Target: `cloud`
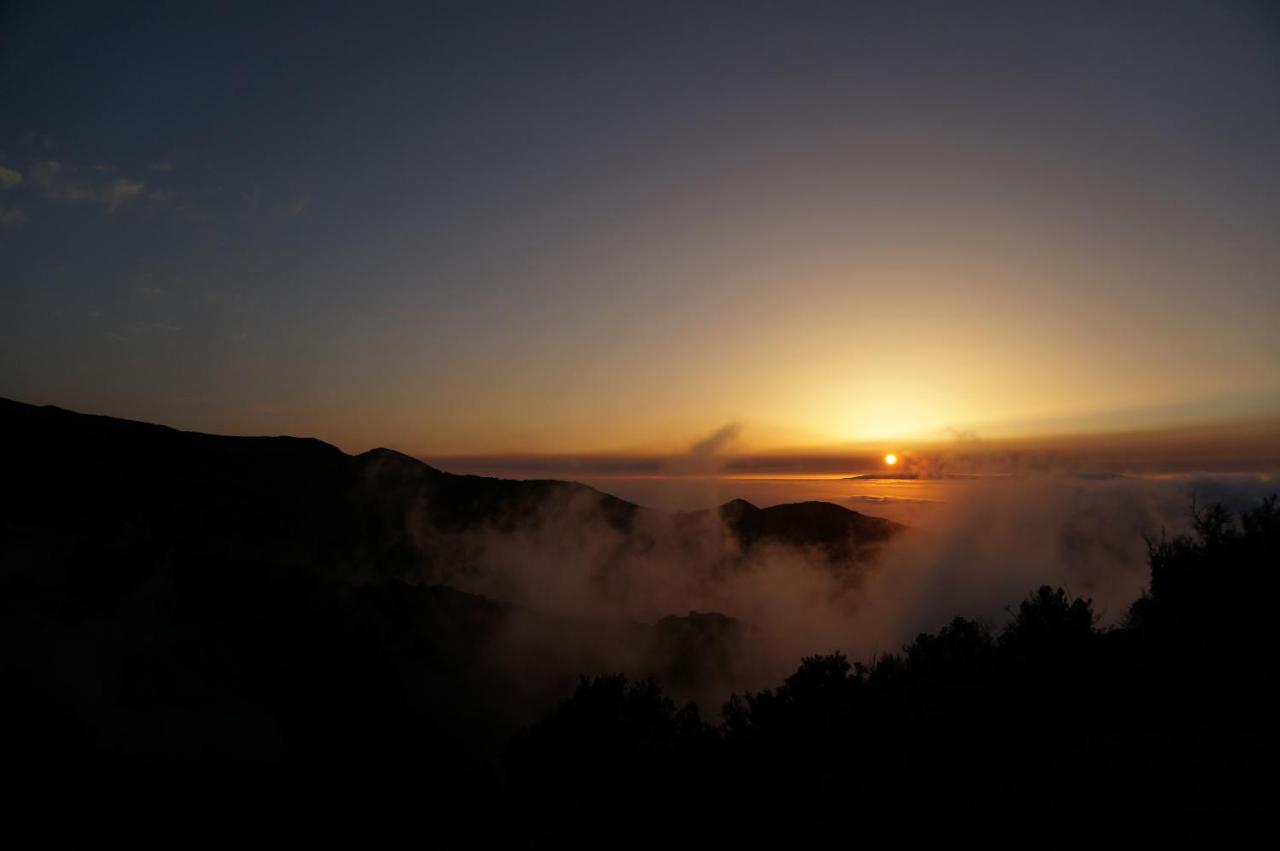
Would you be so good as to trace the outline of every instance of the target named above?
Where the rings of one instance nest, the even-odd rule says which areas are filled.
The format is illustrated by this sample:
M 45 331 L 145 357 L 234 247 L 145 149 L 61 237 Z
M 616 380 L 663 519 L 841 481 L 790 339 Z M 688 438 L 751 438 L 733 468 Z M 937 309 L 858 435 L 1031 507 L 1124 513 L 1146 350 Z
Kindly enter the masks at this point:
M 120 207 L 130 203 L 142 195 L 146 187 L 143 183 L 125 178 L 119 178 L 112 181 L 103 188 L 101 198 L 106 207 L 108 212 L 113 212 Z
M 723 453 L 739 438 L 740 426 L 737 422 L 727 424 L 716 430 L 692 444 L 686 453 L 667 459 L 662 468 L 662 472 L 668 475 L 696 476 L 710 476 L 719 473 L 723 468 L 726 461 Z
M 56 160 L 44 160 L 35 162 L 31 172 L 31 183 L 48 197 L 55 200 L 72 201 L 84 201 L 97 200 L 97 196 L 90 186 L 72 177 L 66 165 Z
M 202 292 L 202 298 L 205 305 L 224 309 L 232 313 L 244 313 L 253 309 L 256 305 L 257 299 L 253 295 L 224 290 L 210 289 Z
M 840 650 L 863 662 L 900 649 L 920 631 L 936 630 L 958 614 L 1000 625 L 1020 600 L 1043 583 L 1091 598 L 1104 624 L 1118 623 L 1148 582 L 1146 538 L 1188 529 L 1192 496 L 1223 500 L 1233 508 L 1250 505 L 1276 488 L 1274 478 L 1264 476 L 1087 481 L 1055 476 L 956 481 L 953 498 L 930 507 L 929 523 L 905 531 L 870 558 L 832 560 L 818 548 L 763 542 L 745 548 L 716 511 L 682 516 L 644 510 L 623 527 L 603 507 L 595 492 L 570 486 L 550 488 L 523 521 L 450 532 L 432 526 L 430 493 L 406 513 L 406 534 L 423 555 L 415 582 L 440 583 L 581 623 L 650 623 L 692 611 L 724 613 L 743 625 L 743 643 L 703 694 L 682 694 L 712 708 L 731 690 L 764 686 L 793 671 L 803 655 Z M 598 670 L 645 671 L 645 660 L 636 660 L 634 638 L 620 632 L 616 639 L 594 642 Z M 538 641 L 519 633 L 510 640 L 527 653 Z M 558 649 L 545 643 L 536 654 L 551 666 Z M 575 674 L 585 669 L 571 660 Z
M 31 183 L 47 197 L 53 200 L 75 202 L 93 202 L 102 204 L 109 214 L 146 196 L 153 201 L 162 203 L 172 199 L 172 194 L 156 190 L 147 196 L 147 186 L 142 182 L 128 177 L 96 178 L 83 179 L 76 168 L 55 160 L 41 160 L 34 163 L 31 173 Z M 92 170 L 99 175 L 112 173 L 114 169 L 98 167 Z
M 0 207 L 0 227 L 15 227 L 22 224 L 26 221 L 26 216 L 24 211 L 18 207 Z
M 311 199 L 309 195 L 300 197 L 291 203 L 286 205 L 283 209 L 284 214 L 288 217 L 295 217 L 301 214 L 309 205 Z
M 23 182 L 23 177 L 21 173 L 15 170 L 0 165 L 0 190 L 5 190 L 13 188 Z
M 887 495 L 855 495 L 848 498 L 848 502 L 852 503 L 891 504 L 941 504 L 942 500 L 924 498 L 891 496 Z
M 146 321 L 135 319 L 122 319 L 118 322 L 113 322 L 110 327 L 103 328 L 102 333 L 103 337 L 114 342 L 123 343 L 128 343 L 148 337 L 155 337 L 158 331 L 163 334 L 180 334 L 184 330 L 181 326 L 169 319 L 164 319 L 157 321 Z M 89 314 L 96 320 L 110 318 L 99 314 Z
M 679 700 L 692 699 L 713 710 L 732 690 L 760 688 L 794 671 L 802 656 L 839 650 L 862 662 L 899 650 L 919 632 L 936 630 L 958 614 L 1000 626 L 1020 600 L 1043 583 L 1092 599 L 1104 626 L 1120 622 L 1148 581 L 1146 539 L 1187 530 L 1192 502 L 1222 501 L 1237 511 L 1276 489 L 1276 474 L 1164 477 L 1082 476 L 1071 463 L 1044 470 L 1038 463 L 1017 476 L 946 476 L 946 483 L 923 492 L 943 498 L 930 502 L 912 488 L 882 496 L 851 494 L 838 500 L 878 514 L 907 511 L 919 520 L 869 558 L 832 558 L 819 548 L 764 541 L 746 547 L 717 510 L 678 514 L 641 509 L 626 523 L 595 491 L 569 485 L 541 485 L 538 497 L 498 520 L 458 532 L 432 523 L 435 495 L 428 490 L 405 512 L 405 540 L 422 558 L 404 576 L 425 585 L 442 583 L 564 621 L 565 628 L 540 633 L 513 621 L 496 643 L 496 657 L 525 680 L 610 671 L 658 677 Z M 716 652 L 699 679 L 680 683 L 662 679 L 668 672 L 635 627 L 694 612 L 720 613 L 736 620 L 732 647 Z M 740 430 L 730 423 L 690 443 L 685 454 L 670 461 L 675 469 L 709 469 L 723 462 Z M 690 493 L 704 487 L 708 507 L 724 500 L 698 473 L 678 485 Z M 804 481 L 785 484 L 799 500 L 816 498 Z
M 711 457 L 719 453 L 738 438 L 740 431 L 740 425 L 736 423 L 730 423 L 713 432 L 695 443 L 690 447 L 689 454 L 694 457 L 699 458 Z
M 952 426 L 948 426 L 944 431 L 951 434 L 956 442 L 971 443 L 977 442 L 979 438 L 975 430 Z

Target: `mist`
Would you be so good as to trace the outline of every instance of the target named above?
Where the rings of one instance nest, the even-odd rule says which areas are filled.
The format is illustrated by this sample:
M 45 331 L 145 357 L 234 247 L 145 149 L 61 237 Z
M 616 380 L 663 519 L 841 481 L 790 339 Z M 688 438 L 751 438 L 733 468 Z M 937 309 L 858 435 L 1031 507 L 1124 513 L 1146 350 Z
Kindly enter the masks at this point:
M 1093 478 L 1054 473 L 960 480 L 948 484 L 947 499 L 920 501 L 921 522 L 855 557 L 834 560 L 818 547 L 768 542 L 744 548 L 716 510 L 681 512 L 641 510 L 627 529 L 621 529 L 602 513 L 591 491 L 566 489 L 541 504 L 532 518 L 515 529 L 486 528 L 463 533 L 451 542 L 455 569 L 448 575 L 426 575 L 422 581 L 441 582 L 587 627 L 557 631 L 553 647 L 524 627 L 500 641 L 501 653 L 529 675 L 530 664 L 554 671 L 577 664 L 577 672 L 661 676 L 664 663 L 625 624 L 655 624 L 668 617 L 715 612 L 737 620 L 730 652 L 704 680 L 672 691 L 713 710 L 730 692 L 764 687 L 793 670 L 803 656 L 838 651 L 865 663 L 900 650 L 920 632 L 936 630 L 958 614 L 1000 627 L 1016 604 L 1042 584 L 1091 599 L 1102 626 L 1119 624 L 1146 586 L 1147 542 L 1188 530 L 1193 504 L 1213 500 L 1244 508 L 1276 488 L 1269 475 L 1149 478 Z M 705 479 L 683 485 L 700 488 L 708 508 L 737 485 Z M 846 506 L 873 515 L 888 504 L 852 500 Z M 419 530 L 428 526 L 426 514 L 406 519 Z M 711 461 L 704 451 L 697 460 L 705 470 Z

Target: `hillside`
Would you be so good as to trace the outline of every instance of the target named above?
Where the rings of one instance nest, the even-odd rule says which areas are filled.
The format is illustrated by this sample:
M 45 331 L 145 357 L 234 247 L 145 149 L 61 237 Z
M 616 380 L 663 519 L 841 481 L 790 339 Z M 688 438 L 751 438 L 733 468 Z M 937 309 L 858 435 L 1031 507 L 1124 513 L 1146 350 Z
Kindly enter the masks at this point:
M 347 788 L 350 776 L 380 777 L 352 793 L 397 797 L 427 787 L 450 800 L 493 786 L 498 753 L 509 738 L 571 690 L 579 674 L 618 671 L 655 678 L 678 694 L 715 700 L 737 687 L 761 636 L 755 628 L 723 614 L 673 609 L 644 616 L 618 596 L 634 585 L 627 571 L 653 568 L 674 553 L 690 564 L 709 551 L 682 519 L 645 509 L 579 484 L 452 475 L 385 448 L 352 457 L 318 440 L 283 437 L 223 437 L 0 400 L 0 423 L 8 452 L 0 521 L 0 676 L 15 699 L 5 705 L 6 752 L 32 776 L 32 791 L 128 782 L 163 797 L 178 778 L 250 797 L 275 784 L 320 795 Z M 837 507 L 815 504 L 760 509 L 732 503 L 706 517 L 723 517 L 738 571 L 751 569 L 743 554 L 767 540 L 828 551 L 833 560 L 885 540 L 897 527 Z M 529 563 L 546 564 L 534 585 L 556 579 L 561 562 L 585 545 L 598 551 L 584 569 L 597 604 L 552 612 L 488 591 L 503 586 L 487 574 L 502 566 L 518 577 Z M 424 762 L 438 767 L 435 780 L 408 780 Z

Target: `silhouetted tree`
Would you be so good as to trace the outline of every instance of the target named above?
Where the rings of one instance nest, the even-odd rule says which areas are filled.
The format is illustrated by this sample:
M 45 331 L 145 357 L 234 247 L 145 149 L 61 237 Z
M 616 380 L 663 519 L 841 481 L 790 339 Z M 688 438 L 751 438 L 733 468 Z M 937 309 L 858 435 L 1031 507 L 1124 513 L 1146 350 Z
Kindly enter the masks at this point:
M 634 683 L 621 674 L 592 678 L 582 677 L 572 697 L 510 746 L 506 761 L 509 787 L 519 811 L 541 840 L 560 845 L 586 846 L 639 844 L 665 826 L 690 823 L 701 794 L 697 765 L 714 734 L 701 721 L 693 703 L 679 709 L 650 680 Z
M 865 838 L 875 826 L 915 823 L 920 819 L 962 819 L 976 812 L 1043 816 L 1057 823 L 1084 812 L 1263 809 L 1272 803 L 1269 770 L 1276 760 L 1276 578 L 1280 571 L 1280 511 L 1273 497 L 1236 519 L 1219 505 L 1194 511 L 1193 534 L 1150 544 L 1151 586 L 1120 627 L 1100 631 L 1090 601 L 1044 585 L 1019 604 L 998 636 L 980 622 L 957 618 L 934 634 L 922 633 L 899 654 L 885 655 L 867 668 L 838 654 L 806 657 L 781 686 L 729 697 L 718 727 L 683 727 L 652 684 L 628 686 L 620 678 L 588 683 L 520 744 L 522 777 L 554 782 L 543 789 L 545 800 L 588 800 L 621 823 L 656 812 L 687 818 L 726 841 L 799 843 L 823 836 L 846 836 L 853 822 Z M 616 784 L 619 772 L 629 778 L 627 806 L 601 799 L 599 781 Z M 676 765 L 705 779 L 700 793 L 670 781 Z M 701 793 L 708 806 L 681 809 L 675 799 Z M 590 767 L 567 774 L 552 764 Z

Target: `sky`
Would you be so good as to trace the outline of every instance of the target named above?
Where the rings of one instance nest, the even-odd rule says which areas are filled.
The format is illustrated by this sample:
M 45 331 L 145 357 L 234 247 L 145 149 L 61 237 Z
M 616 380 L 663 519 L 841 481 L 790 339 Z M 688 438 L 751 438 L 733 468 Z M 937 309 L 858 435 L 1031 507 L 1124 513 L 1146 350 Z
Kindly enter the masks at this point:
M 353 452 L 386 445 L 426 457 L 662 454 L 705 444 L 776 453 L 898 450 L 955 440 L 1052 441 L 1070 435 L 1194 434 L 1244 428 L 1260 446 L 1280 443 L 1280 15 L 1273 3 L 511 3 L 0 3 L 0 396 L 211 432 L 314 435 Z

